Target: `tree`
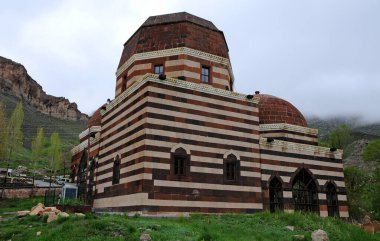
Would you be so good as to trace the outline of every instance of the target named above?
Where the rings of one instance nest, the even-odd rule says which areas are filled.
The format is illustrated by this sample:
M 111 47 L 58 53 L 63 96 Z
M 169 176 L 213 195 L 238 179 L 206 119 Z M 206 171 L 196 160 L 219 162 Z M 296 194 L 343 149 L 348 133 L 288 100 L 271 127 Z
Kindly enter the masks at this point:
M 8 127 L 8 120 L 6 115 L 4 106 L 2 102 L 0 102 L 0 161 L 3 160 L 5 160 L 7 156 L 7 145 Z
M 23 107 L 22 102 L 19 102 L 16 106 L 12 114 L 8 124 L 8 129 L 7 148 L 8 148 L 7 152 L 8 160 L 12 160 L 13 154 L 13 152 L 15 152 L 19 150 L 22 146 L 23 136 L 22 130 L 21 128 L 23 123 L 24 117 Z
M 363 171 L 358 169 L 354 167 L 348 167 L 344 169 L 344 176 L 348 200 L 349 209 L 351 218 L 358 219 L 362 218 L 366 212 L 366 210 L 370 210 L 370 205 L 372 204 L 366 202 L 366 198 L 367 194 L 367 190 L 370 185 L 370 177 L 363 172 Z
M 369 142 L 367 146 L 365 147 L 363 155 L 363 159 L 366 161 L 376 161 L 379 165 L 380 161 L 380 139 L 378 140 L 374 140 Z
M 342 125 L 330 132 L 329 140 L 331 147 L 334 147 L 339 149 L 343 149 L 348 145 L 351 140 L 351 137 L 348 126 L 346 125 Z
M 50 138 L 50 145 L 48 149 L 49 163 L 50 170 L 53 171 L 54 174 L 61 168 L 63 159 L 62 151 L 61 142 L 59 135 L 57 132 L 53 132 Z
M 37 161 L 43 156 L 44 138 L 44 132 L 43 128 L 38 128 L 37 131 L 37 133 L 34 139 L 33 139 L 31 147 L 32 151 L 33 170 L 34 172 L 35 170 L 35 166 Z
M 377 167 L 374 174 L 374 184 L 372 202 L 374 213 L 375 218 L 379 219 L 380 217 L 380 139 L 378 140 L 371 140 L 365 148 L 363 154 L 363 159 L 366 161 L 375 161 Z

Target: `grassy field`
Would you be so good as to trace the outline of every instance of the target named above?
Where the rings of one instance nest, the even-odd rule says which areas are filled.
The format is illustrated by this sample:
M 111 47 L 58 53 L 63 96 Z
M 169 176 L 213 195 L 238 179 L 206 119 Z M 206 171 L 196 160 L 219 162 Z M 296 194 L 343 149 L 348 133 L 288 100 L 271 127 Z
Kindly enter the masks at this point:
M 0 216 L 2 212 L 14 212 L 22 210 L 29 210 L 34 206 L 40 202 L 41 203 L 43 203 L 44 199 L 44 197 L 32 197 L 34 198 L 22 199 L 7 199 L 1 200 L 0 198 Z
M 365 233 L 357 227 L 337 219 L 329 218 L 321 218 L 315 215 L 297 213 L 293 214 L 279 213 L 273 214 L 265 212 L 251 215 L 239 214 L 208 215 L 192 214 L 190 218 L 170 218 L 152 219 L 137 217 L 128 217 L 124 215 L 86 215 L 86 217 L 77 217 L 72 215 L 68 218 L 59 218 L 56 222 L 46 223 L 46 217 L 26 217 L 20 218 L 13 216 L 8 217 L 0 223 L 0 240 L 10 240 L 14 241 L 21 240 L 81 240 L 139 240 L 141 233 L 145 232 L 149 233 L 153 240 L 177 240 L 186 241 L 195 240 L 248 241 L 279 241 L 292 240 L 292 236 L 298 234 L 305 235 L 306 240 L 311 240 L 311 231 L 321 228 L 327 232 L 331 241 L 380 241 L 380 235 L 370 235 Z M 2 204 L 0 208 L 0 213 L 7 208 L 7 204 Z M 286 230 L 287 225 L 294 226 L 294 231 Z M 41 236 L 36 235 L 37 231 L 41 231 Z M 35 205 L 30 203 L 29 207 Z

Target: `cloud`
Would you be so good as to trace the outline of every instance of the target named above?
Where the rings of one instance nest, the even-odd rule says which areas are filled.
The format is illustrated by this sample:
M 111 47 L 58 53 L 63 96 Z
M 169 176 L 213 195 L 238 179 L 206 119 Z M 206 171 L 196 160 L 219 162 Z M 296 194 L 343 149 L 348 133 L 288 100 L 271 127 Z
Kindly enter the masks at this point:
M 68 0 L 52 7 L 32 18 L 20 26 L 20 35 L 18 48 L 23 50 L 23 54 L 30 56 L 31 63 L 23 62 L 37 80 L 49 94 L 62 95 L 73 101 L 78 102 L 81 109 L 88 113 L 92 112 L 108 98 L 112 98 L 114 94 L 115 72 L 124 42 L 131 36 L 149 15 L 168 12 L 177 4 L 161 3 L 159 11 L 155 10 L 157 5 L 155 1 L 89 1 L 80 1 Z
M 378 66 L 380 53 L 380 29 L 377 25 L 380 20 L 379 12 L 380 2 L 375 0 L 361 1 L 342 0 L 334 1 L 297 1 L 293 2 L 275 1 L 156 1 L 152 0 L 140 1 L 102 1 L 98 0 L 39 2 L 27 3 L 15 0 L 3 5 L 0 11 L 0 23 L 4 33 L 0 41 L 0 53 L 25 65 L 31 76 L 39 82 L 49 94 L 64 96 L 77 103 L 82 111 L 90 113 L 114 95 L 116 69 L 125 42 L 149 16 L 182 11 L 188 12 L 212 21 L 219 29 L 223 30 L 230 50 L 230 55 L 235 76 L 235 89 L 239 92 L 252 93 L 256 90 L 283 98 L 291 102 L 307 115 L 327 116 L 336 114 L 347 115 L 358 114 L 372 120 L 380 120 L 380 112 L 376 111 L 377 105 L 380 101 L 380 70 Z

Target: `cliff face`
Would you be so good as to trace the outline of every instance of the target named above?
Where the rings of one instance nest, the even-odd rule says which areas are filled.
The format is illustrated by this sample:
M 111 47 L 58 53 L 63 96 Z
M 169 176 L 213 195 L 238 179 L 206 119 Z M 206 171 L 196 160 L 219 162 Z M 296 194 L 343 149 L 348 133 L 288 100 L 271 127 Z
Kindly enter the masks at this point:
M 11 95 L 23 100 L 28 104 L 34 107 L 42 113 L 64 120 L 88 120 L 87 116 L 79 111 L 76 103 L 72 103 L 67 99 L 63 97 L 57 97 L 46 94 L 38 83 L 29 76 L 24 66 L 9 59 L 4 58 L 0 56 L 0 91 L 6 94 Z

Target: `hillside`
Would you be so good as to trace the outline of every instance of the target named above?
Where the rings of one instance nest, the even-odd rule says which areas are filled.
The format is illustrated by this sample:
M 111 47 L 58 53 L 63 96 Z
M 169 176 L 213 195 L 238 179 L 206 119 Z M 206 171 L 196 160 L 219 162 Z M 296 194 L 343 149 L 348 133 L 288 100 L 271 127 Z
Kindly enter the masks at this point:
M 33 107 L 29 105 L 24 102 L 24 114 L 25 114 L 23 126 L 22 126 L 24 137 L 24 147 L 30 149 L 31 141 L 36 134 L 37 127 L 44 127 L 45 136 L 50 136 L 54 132 L 58 132 L 61 138 L 65 145 L 70 146 L 74 145 L 78 143 L 78 134 L 86 128 L 86 121 L 79 120 L 77 121 L 64 120 L 56 118 L 43 114 L 38 111 Z M 16 105 L 20 100 L 13 96 L 2 93 L 0 93 L 0 99 L 5 105 L 8 116 L 10 116 Z
M 22 100 L 27 104 L 33 107 L 40 112 L 60 119 L 77 121 L 75 120 L 88 120 L 87 116 L 79 111 L 76 104 L 63 97 L 57 97 L 46 94 L 42 87 L 29 75 L 25 67 L 18 63 L 0 56 L 0 92 L 10 95 Z
M 344 118 L 342 117 L 328 118 L 324 119 L 316 117 L 308 117 L 307 120 L 309 127 L 314 128 L 319 130 L 319 138 L 323 140 L 326 139 L 330 131 L 342 125 L 346 125 L 350 128 L 351 134 L 353 138 L 352 141 L 363 139 L 367 139 L 368 140 L 380 138 L 380 122 L 374 123 L 366 123 L 362 122 L 359 118 L 349 117 Z
M 311 128 L 315 128 L 319 130 L 319 140 L 326 140 L 330 132 L 343 124 L 348 126 L 350 131 L 351 139 L 350 144 L 345 148 L 344 163 L 346 167 L 350 166 L 360 168 L 358 169 L 374 171 L 375 167 L 375 162 L 369 162 L 367 163 L 363 161 L 363 153 L 364 149 L 369 141 L 375 139 L 380 139 L 380 123 L 366 123 L 362 122 L 357 118 L 349 118 L 351 117 L 344 118 L 340 117 L 324 119 L 314 117 L 312 118 L 308 118 L 308 123 Z
M 5 106 L 7 116 L 9 117 L 19 101 L 22 101 L 24 109 L 24 121 L 22 127 L 24 137 L 23 144 L 24 149 L 19 152 L 16 157 L 17 161 L 11 165 L 14 166 L 21 165 L 30 166 L 30 159 L 31 153 L 30 149 L 32 140 L 35 136 L 38 128 L 43 126 L 46 141 L 53 132 L 58 132 L 62 142 L 63 150 L 65 153 L 78 143 L 78 134 L 85 129 L 88 118 L 86 114 L 81 113 L 78 109 L 76 104 L 71 102 L 63 97 L 57 97 L 46 94 L 41 87 L 33 78 L 28 75 L 26 68 L 22 65 L 13 61 L 0 56 L 0 100 Z M 46 166 L 46 160 L 41 160 L 38 166 L 42 167 Z

